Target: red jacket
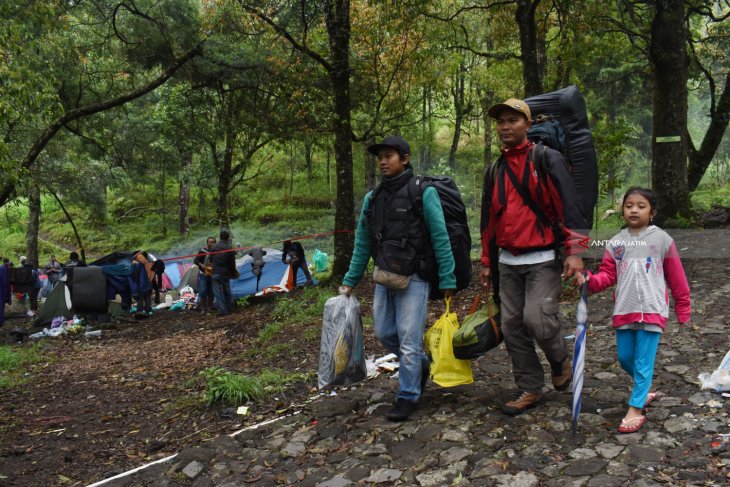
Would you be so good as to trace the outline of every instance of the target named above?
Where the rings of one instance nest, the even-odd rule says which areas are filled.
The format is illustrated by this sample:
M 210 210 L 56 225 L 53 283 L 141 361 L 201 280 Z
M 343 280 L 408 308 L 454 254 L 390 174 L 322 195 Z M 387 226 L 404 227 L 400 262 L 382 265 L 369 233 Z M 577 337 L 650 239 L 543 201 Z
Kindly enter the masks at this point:
M 487 268 L 496 254 L 496 247 L 504 249 L 515 255 L 529 251 L 551 248 L 555 243 L 555 237 L 552 226 L 539 225 L 537 216 L 523 200 L 504 170 L 498 170 L 494 172 L 494 187 L 490 187 L 489 174 L 485 179 L 482 206 L 482 220 L 481 231 L 482 250 L 481 263 Z M 579 210 L 579 202 L 567 162 L 561 153 L 548 148 L 545 153 L 544 178 L 539 176 L 532 160 L 529 161 L 529 191 L 532 198 L 548 219 L 552 222 L 557 218 L 564 233 L 566 255 L 573 255 L 585 251 L 588 238 L 580 232 L 588 227 Z M 509 165 L 518 180 L 522 183 L 529 154 L 535 144 L 526 142 L 514 148 L 502 148 L 503 162 Z M 504 202 L 502 202 L 498 185 L 504 184 Z

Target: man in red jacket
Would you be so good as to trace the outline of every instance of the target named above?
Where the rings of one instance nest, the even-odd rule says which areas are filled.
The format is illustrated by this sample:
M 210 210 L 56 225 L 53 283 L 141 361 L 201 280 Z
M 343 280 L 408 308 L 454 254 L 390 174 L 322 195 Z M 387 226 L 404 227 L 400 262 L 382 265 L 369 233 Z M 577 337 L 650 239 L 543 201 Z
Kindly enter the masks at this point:
M 510 99 L 490 108 L 487 114 L 496 119 L 497 132 L 502 143 L 502 156 L 487 173 L 483 190 L 481 232 L 482 248 L 480 281 L 484 287 L 495 277 L 500 301 L 501 323 L 507 349 L 512 361 L 514 378 L 519 390 L 518 397 L 502 405 L 502 411 L 510 415 L 517 415 L 543 401 L 544 372 L 535 348 L 535 341 L 544 352 L 551 366 L 552 383 L 556 390 L 567 390 L 572 378 L 569 352 L 560 331 L 558 316 L 562 288 L 561 275 L 567 278 L 583 271 L 582 259 L 575 254 L 583 237 L 574 230 L 588 228 L 580 213 L 575 188 L 566 158 L 558 151 L 536 146 L 526 137 L 532 120 L 529 106 L 522 100 Z M 561 260 L 563 246 L 566 256 Z

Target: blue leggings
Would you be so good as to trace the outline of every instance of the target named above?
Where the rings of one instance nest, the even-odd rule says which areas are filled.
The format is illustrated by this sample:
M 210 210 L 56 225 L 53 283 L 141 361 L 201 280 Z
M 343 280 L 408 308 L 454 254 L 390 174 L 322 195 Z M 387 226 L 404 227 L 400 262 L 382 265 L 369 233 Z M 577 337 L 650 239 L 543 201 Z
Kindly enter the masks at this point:
M 642 330 L 616 330 L 616 336 L 618 359 L 622 368 L 633 378 L 634 386 L 628 404 L 633 407 L 642 409 L 651 386 L 654 369 L 655 358 L 661 333 Z

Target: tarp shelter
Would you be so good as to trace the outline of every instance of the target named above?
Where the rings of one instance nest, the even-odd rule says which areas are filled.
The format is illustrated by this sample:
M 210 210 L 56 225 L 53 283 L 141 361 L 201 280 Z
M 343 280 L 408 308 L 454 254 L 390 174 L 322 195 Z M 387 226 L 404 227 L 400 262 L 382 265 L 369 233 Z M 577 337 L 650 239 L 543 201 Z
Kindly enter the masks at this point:
M 282 254 L 281 250 L 269 248 L 263 248 L 267 253 L 264 257 L 265 266 L 263 267 L 259 285 L 259 292 L 266 288 L 281 286 L 280 291 L 283 291 L 288 279 L 290 266 L 282 261 Z M 231 279 L 231 294 L 234 299 L 257 294 L 256 285 L 256 277 L 252 271 L 253 258 L 247 255 L 236 260 L 236 266 L 239 273 L 239 279 Z M 298 286 L 306 284 L 306 278 L 301 270 L 297 275 L 296 283 Z
M 189 285 L 197 294 L 198 288 L 197 284 L 199 272 L 199 268 L 195 265 L 191 265 L 184 274 L 181 278 L 177 288 L 179 290 Z
M 163 286 L 167 289 L 178 289 L 182 287 L 180 284 L 187 271 L 195 266 L 190 262 L 170 261 L 166 261 L 165 271 L 163 275 Z
M 65 275 L 59 281 L 55 287 L 47 297 L 43 305 L 39 310 L 34 323 L 39 326 L 45 326 L 50 324 L 55 317 L 63 316 L 67 319 L 73 318 L 71 294 L 68 288 Z

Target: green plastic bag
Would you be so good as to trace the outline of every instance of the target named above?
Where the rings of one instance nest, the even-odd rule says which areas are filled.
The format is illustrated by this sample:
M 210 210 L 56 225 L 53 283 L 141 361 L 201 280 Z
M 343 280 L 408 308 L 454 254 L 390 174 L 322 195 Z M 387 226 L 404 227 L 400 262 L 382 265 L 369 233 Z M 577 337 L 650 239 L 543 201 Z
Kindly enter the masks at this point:
M 325 253 L 320 251 L 319 249 L 315 249 L 313 257 L 313 260 L 315 268 L 315 272 L 322 272 L 326 270 L 329 264 L 328 255 Z
M 473 376 L 471 362 L 467 360 L 459 360 L 455 358 L 452 345 L 452 337 L 459 327 L 457 315 L 449 310 L 450 304 L 450 298 L 446 298 L 446 311 L 426 333 L 426 339 L 428 352 L 431 358 L 431 378 L 437 384 L 443 387 L 451 387 L 459 385 L 473 383 Z

